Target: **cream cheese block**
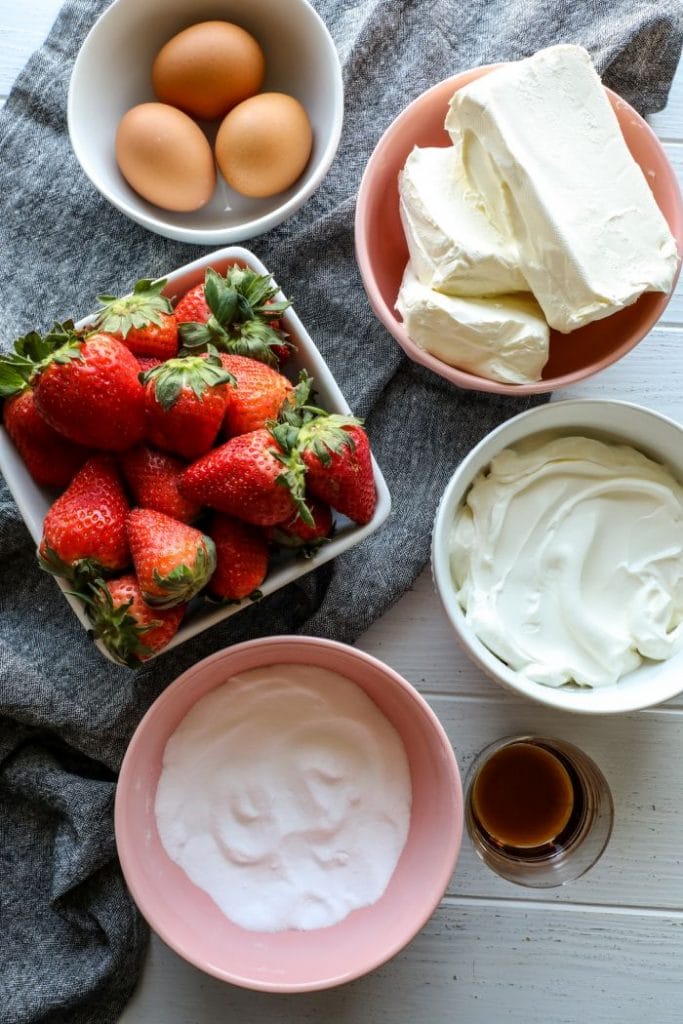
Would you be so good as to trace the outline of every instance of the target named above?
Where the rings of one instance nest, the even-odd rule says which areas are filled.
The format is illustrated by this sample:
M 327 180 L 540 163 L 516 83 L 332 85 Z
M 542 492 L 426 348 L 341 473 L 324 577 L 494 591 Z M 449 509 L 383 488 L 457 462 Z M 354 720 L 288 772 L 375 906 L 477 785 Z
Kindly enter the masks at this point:
M 480 194 L 472 189 L 465 174 L 459 146 L 438 148 L 414 148 L 399 176 L 400 214 L 414 271 L 422 283 L 445 293 L 481 296 L 528 290 L 528 286 L 518 266 L 517 246 L 514 240 L 503 235 L 487 216 Z
M 677 264 L 676 244 L 641 170 L 630 154 L 609 101 L 587 52 L 579 46 L 558 45 L 504 66 L 466 85 L 453 95 L 445 125 L 455 144 L 461 146 L 465 171 L 472 188 L 482 193 L 490 218 L 518 243 L 520 268 L 551 326 L 566 333 L 632 304 L 645 291 L 668 292 L 672 286 Z
M 414 343 L 449 365 L 462 369 L 484 378 L 510 384 L 520 384 L 538 381 L 548 357 L 549 329 L 533 296 L 524 293 L 486 298 L 456 297 L 437 292 L 420 282 L 409 263 L 404 275 L 396 306 L 403 319 L 408 335 Z

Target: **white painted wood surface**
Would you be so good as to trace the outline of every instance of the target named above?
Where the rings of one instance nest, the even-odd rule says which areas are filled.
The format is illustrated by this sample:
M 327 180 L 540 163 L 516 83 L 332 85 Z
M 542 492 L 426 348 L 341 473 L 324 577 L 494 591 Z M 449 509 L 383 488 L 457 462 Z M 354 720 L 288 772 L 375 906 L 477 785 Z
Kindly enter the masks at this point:
M 658 709 L 615 718 L 564 715 L 517 700 L 496 687 L 466 660 L 454 641 L 425 570 L 412 591 L 366 633 L 358 645 L 386 661 L 422 689 L 443 721 L 464 772 L 479 748 L 499 736 L 524 730 L 538 730 L 575 741 L 597 759 L 611 784 L 616 809 L 615 831 L 604 858 L 585 878 L 563 889 L 533 893 L 498 879 L 479 862 L 465 839 L 458 867 L 441 907 L 415 941 L 389 964 L 368 977 L 337 990 L 301 997 L 277 997 L 243 991 L 202 975 L 153 938 L 143 979 L 122 1018 L 123 1024 L 211 1024 L 225 1020 L 257 1024 L 356 1024 L 362 1020 L 377 1024 L 496 1024 L 503 1021 L 536 1024 L 628 1024 L 646 1019 L 654 1024 L 681 1024 L 683 1010 L 683 695 Z M 594 379 L 555 397 L 614 397 L 642 403 L 683 422 L 683 290 L 680 286 L 660 326 L 626 358 Z M 60 0 L 0 0 L 0 104 L 31 51 L 43 41 Z M 679 71 L 667 109 L 650 119 L 683 181 L 683 72 Z

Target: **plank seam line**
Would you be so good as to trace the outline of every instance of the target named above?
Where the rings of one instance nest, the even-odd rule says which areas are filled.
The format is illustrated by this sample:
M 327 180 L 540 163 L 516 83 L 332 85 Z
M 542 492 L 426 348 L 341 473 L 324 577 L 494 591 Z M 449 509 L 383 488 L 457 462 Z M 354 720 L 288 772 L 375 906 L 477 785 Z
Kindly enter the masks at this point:
M 420 695 L 429 700 L 460 701 L 464 703 L 495 703 L 510 704 L 527 709 L 532 708 L 532 703 L 527 700 L 517 698 L 511 694 L 502 694 L 450 693 L 419 688 Z M 677 706 L 660 705 L 623 714 L 646 714 L 650 715 L 659 713 L 679 715 L 683 712 L 683 707 Z M 613 715 L 600 715 L 600 718 L 617 717 Z M 557 711 L 562 709 L 552 708 L 546 708 L 547 711 Z M 545 706 L 534 703 L 537 708 Z
M 615 905 L 573 901 L 557 901 L 529 900 L 511 897 L 496 897 L 452 896 L 443 897 L 442 903 L 448 907 L 469 906 L 484 908 L 496 907 L 500 909 L 514 908 L 537 911 L 559 910 L 563 912 L 610 914 L 625 916 L 668 917 L 683 922 L 683 909 L 676 907 L 665 907 L 641 906 L 624 904 Z

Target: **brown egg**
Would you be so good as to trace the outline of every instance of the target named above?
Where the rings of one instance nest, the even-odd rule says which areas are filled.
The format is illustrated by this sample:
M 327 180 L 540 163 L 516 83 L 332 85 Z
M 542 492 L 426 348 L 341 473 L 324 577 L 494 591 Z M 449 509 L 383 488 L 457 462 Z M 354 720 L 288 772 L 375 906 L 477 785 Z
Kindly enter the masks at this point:
M 312 129 L 306 112 L 300 103 L 290 96 L 279 93 L 263 93 L 242 102 L 226 116 L 219 129 L 215 145 L 216 157 L 220 171 L 230 186 L 238 192 L 248 197 L 267 197 L 285 190 L 300 177 L 309 159 L 312 146 Z
M 214 160 L 210 144 L 198 125 L 185 114 L 169 105 L 151 102 L 139 105 L 128 111 L 119 123 L 115 143 L 116 159 L 122 174 L 134 190 L 150 202 L 167 210 L 185 212 L 197 210 L 209 201 L 214 191 L 216 178 Z
M 162 101 L 177 107 L 197 118 L 211 120 L 222 117 L 234 106 L 257 93 L 263 82 L 265 67 L 263 51 L 254 37 L 238 26 L 224 21 L 207 21 L 188 27 L 169 40 L 157 55 L 152 68 L 152 82 L 155 94 Z

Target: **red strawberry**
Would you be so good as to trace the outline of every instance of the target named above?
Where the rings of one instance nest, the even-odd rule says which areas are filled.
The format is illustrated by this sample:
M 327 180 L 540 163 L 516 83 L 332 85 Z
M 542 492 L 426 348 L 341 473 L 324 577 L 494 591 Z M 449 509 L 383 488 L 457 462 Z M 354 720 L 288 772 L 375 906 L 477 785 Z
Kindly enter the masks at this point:
M 327 541 L 332 533 L 334 524 L 330 507 L 314 499 L 307 499 L 307 504 L 313 520 L 313 525 L 304 522 L 298 514 L 291 520 L 268 528 L 267 533 L 268 541 L 280 547 L 298 550 L 306 556 L 313 555 L 318 548 Z
M 269 421 L 277 418 L 284 401 L 293 390 L 292 384 L 283 376 L 266 364 L 247 357 L 222 353 L 220 357 L 221 365 L 235 378 L 237 386 L 229 392 L 224 421 L 224 428 L 227 436 L 234 436 L 262 428 Z
M 228 396 L 227 383 L 233 383 L 234 379 L 221 365 L 219 358 L 215 354 L 207 356 L 191 356 L 170 360 L 144 375 L 148 438 L 157 446 L 192 460 L 207 451 L 215 441 L 224 417 Z
M 223 600 L 239 601 L 247 597 L 254 599 L 261 596 L 257 591 L 265 578 L 268 567 L 268 544 L 263 532 L 254 527 L 217 513 L 213 518 L 208 531 L 216 546 L 217 565 L 208 587 L 211 594 Z
M 145 373 L 152 369 L 153 369 L 162 364 L 163 360 L 154 357 L 138 356 L 137 361 L 141 372 Z
M 250 357 L 274 366 L 278 365 L 277 351 L 293 348 L 281 326 L 279 317 L 289 305 L 289 301 L 277 299 L 278 289 L 269 275 L 260 275 L 250 269 L 235 264 L 228 269 L 224 277 L 211 268 L 207 268 L 203 289 L 204 299 L 209 311 L 208 317 L 200 299 L 199 285 L 193 289 L 185 307 L 182 299 L 176 308 L 180 336 L 185 349 L 199 352 L 211 345 L 224 352 Z M 197 315 L 198 319 L 191 322 L 183 319 L 191 315 Z
M 101 641 L 116 660 L 131 667 L 135 667 L 166 647 L 177 632 L 185 610 L 185 605 L 180 604 L 170 609 L 151 608 L 144 602 L 135 576 L 131 574 L 105 582 L 100 579 L 91 585 L 89 594 L 82 593 L 92 625 L 93 636 Z
M 202 282 L 189 290 L 176 304 L 174 312 L 177 323 L 206 323 L 211 315 L 211 311 L 206 300 L 204 292 L 204 283 Z
M 303 501 L 303 465 L 295 458 L 290 459 L 283 448 L 267 429 L 260 429 L 231 439 L 225 444 L 209 452 L 185 470 L 179 481 L 179 489 L 186 498 L 211 507 L 249 523 L 266 526 L 291 519 Z
M 106 455 L 97 455 L 88 460 L 77 473 L 67 489 L 52 505 L 44 520 L 43 535 L 39 548 L 39 557 L 42 567 L 54 574 L 74 579 L 92 578 L 105 572 L 119 570 L 129 565 L 130 555 L 126 531 L 126 522 L 129 506 L 113 457 Z
M 49 425 L 73 442 L 89 447 L 120 452 L 141 441 L 145 430 L 144 391 L 138 379 L 139 367 L 136 359 L 121 342 L 107 334 L 94 334 L 84 337 L 74 329 L 73 323 L 57 324 L 45 337 L 34 332 L 14 342 L 14 351 L 0 358 L 0 396 L 7 397 L 24 389 L 27 383 L 34 387 L 36 407 Z
M 33 390 L 29 387 L 4 401 L 3 423 L 34 481 L 40 486 L 60 489 L 67 486 L 76 472 L 91 453 L 85 448 L 75 444 L 57 433 L 43 418 L 36 407 Z
M 373 517 L 376 505 L 376 492 L 368 438 L 362 427 L 348 417 L 333 415 L 322 415 L 311 419 L 301 427 L 296 445 L 306 467 L 306 487 L 308 492 L 358 524 L 368 523 Z
M 136 283 L 133 293 L 121 298 L 108 295 L 99 295 L 99 301 L 104 305 L 95 320 L 95 327 L 100 331 L 114 335 L 136 356 L 154 357 L 163 361 L 177 355 L 179 344 L 177 323 L 170 300 L 161 294 L 167 281 L 163 280 L 155 282 L 141 280 Z
M 181 496 L 177 486 L 179 477 L 186 465 L 170 454 L 156 451 L 146 446 L 139 446 L 121 455 L 121 463 L 126 480 L 135 500 L 136 506 L 153 509 L 179 521 L 188 523 L 198 517 L 200 507 Z
M 212 312 L 206 300 L 203 281 L 191 289 L 179 300 L 175 308 L 175 316 L 179 325 L 184 323 L 205 324 L 210 319 Z M 290 357 L 295 347 L 288 340 L 278 344 L 271 344 L 270 349 L 280 365 L 284 364 Z M 280 319 L 274 319 L 268 322 L 273 331 L 284 336 Z M 272 305 L 272 299 L 265 303 Z
M 295 346 L 290 342 L 282 344 L 272 345 L 270 349 L 277 360 L 280 367 L 281 367 L 288 361 L 295 350 Z M 281 326 L 279 321 L 273 321 L 271 325 L 274 330 L 281 330 Z
M 142 596 L 145 602 L 156 607 L 168 608 L 191 599 L 207 582 L 215 569 L 216 561 L 214 542 L 198 530 L 151 509 L 135 509 L 128 515 L 127 528 L 132 557 Z

